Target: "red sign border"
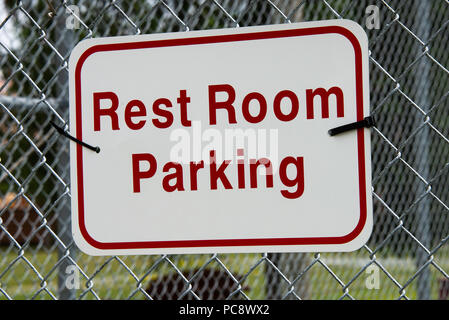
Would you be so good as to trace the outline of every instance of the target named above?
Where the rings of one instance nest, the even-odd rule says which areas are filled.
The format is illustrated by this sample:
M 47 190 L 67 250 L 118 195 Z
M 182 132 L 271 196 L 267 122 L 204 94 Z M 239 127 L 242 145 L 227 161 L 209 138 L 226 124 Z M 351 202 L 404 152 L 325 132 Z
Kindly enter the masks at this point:
M 286 238 L 228 239 L 194 240 L 147 241 L 137 242 L 100 242 L 91 237 L 87 230 L 84 219 L 83 154 L 82 146 L 77 143 L 76 148 L 78 208 L 78 221 L 81 234 L 86 242 L 95 248 L 104 250 L 125 249 L 183 248 L 190 247 L 219 247 L 305 245 L 319 245 L 342 244 L 350 242 L 362 232 L 367 219 L 367 203 L 365 186 L 366 182 L 365 171 L 365 153 L 364 128 L 357 129 L 358 159 L 359 189 L 360 203 L 360 218 L 354 230 L 344 236 L 332 237 Z M 322 27 L 315 27 L 236 34 L 220 35 L 173 39 L 95 45 L 84 51 L 77 61 L 75 69 L 76 137 L 82 141 L 81 71 L 83 64 L 89 56 L 97 52 L 180 46 L 255 40 L 292 37 L 328 34 L 339 34 L 347 38 L 353 46 L 355 55 L 356 103 L 357 121 L 364 119 L 363 101 L 362 50 L 357 37 L 349 30 L 340 26 L 324 26 Z

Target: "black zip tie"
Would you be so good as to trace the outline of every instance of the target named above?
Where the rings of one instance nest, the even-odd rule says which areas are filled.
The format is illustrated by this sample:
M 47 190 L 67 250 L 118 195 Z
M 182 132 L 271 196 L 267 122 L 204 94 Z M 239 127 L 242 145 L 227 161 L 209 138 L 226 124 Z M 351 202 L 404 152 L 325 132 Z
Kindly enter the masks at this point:
M 373 116 L 368 116 L 363 119 L 363 120 L 355 122 L 341 126 L 331 129 L 328 132 L 330 136 L 332 136 L 352 130 L 362 128 L 369 128 L 375 126 L 375 121 Z
M 100 152 L 100 148 L 97 146 L 95 147 L 88 144 L 72 136 L 66 131 L 62 128 L 57 125 L 56 124 L 55 122 L 51 121 L 50 120 L 51 125 L 56 129 L 58 133 L 81 145 L 89 149 L 98 153 Z
M 51 18 L 55 17 L 57 14 L 57 13 L 52 3 L 52 0 L 46 0 L 48 6 L 50 10 L 50 12 L 48 12 L 48 16 Z

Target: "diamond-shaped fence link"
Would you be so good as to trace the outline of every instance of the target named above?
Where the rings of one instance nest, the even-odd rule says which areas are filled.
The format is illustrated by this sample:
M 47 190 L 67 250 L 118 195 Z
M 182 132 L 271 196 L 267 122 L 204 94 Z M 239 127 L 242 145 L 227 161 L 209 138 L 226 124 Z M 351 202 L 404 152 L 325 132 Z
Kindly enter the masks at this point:
M 52 0 L 1 0 L 0 8 L 0 299 L 417 299 L 449 299 L 449 59 L 449 2 L 445 0 L 393 0 L 389 1 L 315 0 L 246 0 L 242 1 L 222 0 L 80 0 L 74 1 Z M 369 38 L 371 111 L 378 123 L 372 130 L 374 229 L 369 242 L 360 250 L 350 253 L 230 254 L 92 257 L 79 252 L 71 237 L 68 141 L 57 134 L 50 124 L 51 119 L 64 127 L 68 122 L 68 58 L 73 47 L 84 38 L 224 28 L 341 18 L 352 19 L 365 28 Z

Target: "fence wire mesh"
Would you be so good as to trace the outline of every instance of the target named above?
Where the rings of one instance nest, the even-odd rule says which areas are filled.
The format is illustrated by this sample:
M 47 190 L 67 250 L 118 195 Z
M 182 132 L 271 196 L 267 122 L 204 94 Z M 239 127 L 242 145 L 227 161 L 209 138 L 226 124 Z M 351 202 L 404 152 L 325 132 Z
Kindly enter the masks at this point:
M 449 138 L 449 56 L 448 51 L 449 1 L 425 0 L 358 1 L 340 0 L 294 1 L 270 0 L 164 0 L 97 0 L 36 0 L 22 1 L 4 0 L 0 5 L 0 299 L 417 299 L 447 299 L 449 292 Z M 52 120 L 63 126 L 68 123 L 68 58 L 73 47 L 84 38 L 249 26 L 340 18 L 353 19 L 365 28 L 369 38 L 371 111 L 378 121 L 372 132 L 374 227 L 372 237 L 362 249 L 350 253 L 230 254 L 92 257 L 79 252 L 70 235 L 70 188 L 68 142 L 49 125 Z M 378 19 L 368 26 L 372 11 Z

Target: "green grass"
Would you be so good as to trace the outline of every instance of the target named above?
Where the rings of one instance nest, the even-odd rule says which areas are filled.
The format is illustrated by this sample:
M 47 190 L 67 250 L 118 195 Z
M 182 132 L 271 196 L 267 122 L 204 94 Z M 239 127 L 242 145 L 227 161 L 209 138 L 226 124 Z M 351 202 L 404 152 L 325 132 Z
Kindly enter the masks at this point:
M 379 269 L 379 289 L 367 289 L 366 282 L 370 274 L 361 269 L 370 260 L 359 252 L 341 254 L 321 254 L 321 260 L 331 271 L 330 273 L 321 263 L 315 263 L 298 282 L 295 288 L 302 287 L 305 291 L 308 299 L 339 299 L 345 294 L 344 289 L 336 278 L 346 285 L 357 273 L 362 272 L 350 285 L 348 292 L 355 299 L 398 299 L 401 294 L 400 289 L 383 271 Z M 52 294 L 57 295 L 57 276 L 58 270 L 53 268 L 58 261 L 56 253 L 40 250 L 33 252 L 31 248 L 29 253 L 25 251 L 24 258 L 18 258 L 17 252 L 3 252 L 0 256 L 0 286 L 12 299 L 51 299 L 50 295 L 43 290 L 38 276 L 25 260 L 25 258 L 35 267 L 40 276 L 46 278 L 46 287 Z M 80 253 L 77 262 L 88 277 L 92 277 L 93 290 L 100 299 L 145 299 L 144 295 L 137 290 L 137 282 L 120 261 L 113 259 L 106 263 L 111 257 L 90 257 Z M 260 254 L 225 254 L 217 256 L 226 268 L 234 274 L 247 275 L 242 287 L 247 287 L 245 294 L 251 299 L 265 299 L 267 292 L 266 263 L 257 264 L 261 258 Z M 155 280 L 176 271 L 165 259 L 148 273 L 161 256 L 122 256 L 121 259 L 139 279 L 146 275 L 142 283 L 144 288 L 151 279 Z M 416 271 L 413 258 L 400 258 L 391 256 L 377 259 L 401 286 L 406 284 Z M 180 255 L 169 257 L 176 267 L 183 272 L 201 267 L 208 263 L 207 268 L 223 269 L 218 261 L 211 259 L 212 255 Z M 438 280 L 444 277 L 435 267 L 430 266 L 431 299 L 438 299 Z M 84 299 L 95 299 L 94 293 L 86 290 L 89 284 L 84 276 L 81 276 L 80 289 L 75 292 Z M 405 288 L 404 294 L 411 299 L 417 299 L 416 279 Z M 446 259 L 435 260 L 446 273 L 449 268 L 448 254 L 438 255 Z M 282 271 L 292 280 L 300 271 Z M 284 295 L 289 289 L 285 281 L 281 280 L 281 288 Z M 314 258 L 314 254 L 307 254 L 305 264 L 310 264 Z M 6 298 L 0 291 L 0 300 Z

